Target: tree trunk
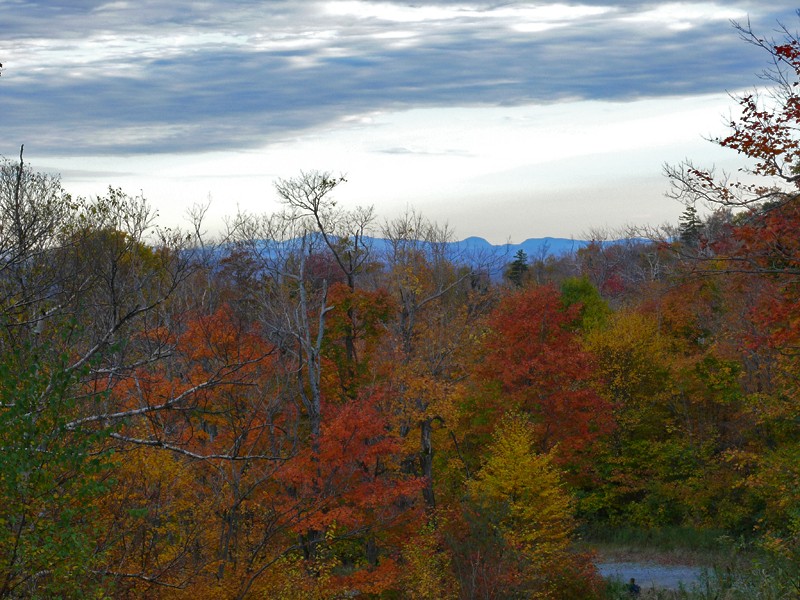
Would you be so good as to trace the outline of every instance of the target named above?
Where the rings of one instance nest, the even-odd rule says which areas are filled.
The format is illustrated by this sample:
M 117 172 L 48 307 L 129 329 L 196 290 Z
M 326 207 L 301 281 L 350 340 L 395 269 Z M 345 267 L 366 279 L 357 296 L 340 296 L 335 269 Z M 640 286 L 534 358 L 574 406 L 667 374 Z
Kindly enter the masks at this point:
M 423 496 L 425 502 L 426 508 L 429 512 L 434 510 L 436 506 L 433 482 L 433 459 L 432 434 L 432 419 L 425 419 L 420 423 L 421 437 L 421 448 L 419 457 L 421 474 L 424 479 Z

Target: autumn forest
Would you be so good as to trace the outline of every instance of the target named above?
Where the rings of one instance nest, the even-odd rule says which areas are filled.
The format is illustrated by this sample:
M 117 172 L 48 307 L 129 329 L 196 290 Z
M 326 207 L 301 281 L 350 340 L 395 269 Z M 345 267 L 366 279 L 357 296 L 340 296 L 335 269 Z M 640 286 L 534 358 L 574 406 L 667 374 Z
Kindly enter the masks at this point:
M 800 41 L 791 37 L 775 44 L 743 31 L 771 59 L 771 90 L 742 96 L 728 137 L 714 142 L 739 153 L 743 170 L 736 179 L 688 163 L 666 168 L 665 188 L 686 208 L 675 225 L 596 236 L 574 254 L 496 258 L 455 251 L 449 229 L 413 211 L 388 220 L 371 208 L 343 210 L 334 199 L 347 191 L 345 179 L 326 172 L 304 172 L 275 184 L 285 208 L 280 214 L 232 214 L 221 233 L 209 235 L 200 205 L 183 231 L 161 228 L 145 199 L 111 188 L 103 198 L 73 198 L 55 177 L 31 169 L 24 154 L 0 167 L 0 598 L 400 598 L 421 599 L 608 598 L 591 552 L 578 542 L 593 531 L 678 528 L 717 532 L 753 547 L 774 582 L 771 598 L 795 598 L 800 588 L 800 289 L 800 137 Z

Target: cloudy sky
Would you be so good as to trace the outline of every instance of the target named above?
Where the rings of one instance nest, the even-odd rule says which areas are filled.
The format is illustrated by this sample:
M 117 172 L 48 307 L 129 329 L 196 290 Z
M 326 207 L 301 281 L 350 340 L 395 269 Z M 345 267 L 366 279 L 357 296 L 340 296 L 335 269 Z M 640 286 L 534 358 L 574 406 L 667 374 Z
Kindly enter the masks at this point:
M 390 217 L 410 207 L 454 228 L 458 237 L 482 236 L 496 243 L 546 236 L 581 237 L 591 228 L 675 221 L 682 208 L 663 196 L 668 187 L 661 166 L 690 157 L 701 163 L 736 168 L 736 156 L 718 150 L 703 138 L 724 133 L 724 120 L 735 105 L 728 95 L 758 84 L 757 73 L 769 65 L 763 52 L 741 41 L 729 22 L 750 20 L 755 30 L 773 36 L 780 21 L 794 30 L 798 22 L 793 3 L 781 0 L 732 0 L 668 2 L 629 0 L 504 1 L 452 0 L 377 1 L 349 0 L 54 1 L 0 0 L 0 154 L 12 160 L 24 142 L 26 159 L 35 169 L 60 173 L 66 190 L 78 195 L 99 195 L 110 185 L 149 198 L 167 224 L 176 224 L 189 206 L 211 199 L 211 225 L 238 209 L 269 212 L 278 208 L 272 182 L 312 168 L 346 174 L 349 182 L 335 193 L 342 205 L 374 204 L 380 217 Z

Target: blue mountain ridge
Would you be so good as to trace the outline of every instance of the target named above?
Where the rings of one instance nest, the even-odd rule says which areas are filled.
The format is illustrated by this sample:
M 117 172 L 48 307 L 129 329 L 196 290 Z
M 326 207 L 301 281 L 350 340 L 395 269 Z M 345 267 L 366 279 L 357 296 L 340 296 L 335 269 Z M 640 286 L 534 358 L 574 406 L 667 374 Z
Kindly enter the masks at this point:
M 449 242 L 448 245 L 454 253 L 467 256 L 472 255 L 488 256 L 500 261 L 511 262 L 518 250 L 523 250 L 530 260 L 542 259 L 551 256 L 560 256 L 573 253 L 588 245 L 588 241 L 563 238 L 546 237 L 542 238 L 530 238 L 521 243 L 492 244 L 481 237 L 474 236 L 458 241 Z M 379 254 L 388 249 L 388 242 L 381 238 L 372 237 L 364 239 L 372 250 Z
M 518 250 L 523 250 L 530 260 L 550 256 L 559 256 L 572 253 L 589 244 L 587 241 L 562 238 L 547 237 L 541 238 L 530 238 L 518 244 L 509 243 L 498 245 L 492 244 L 480 237 L 470 237 L 460 241 L 452 243 L 459 249 L 473 249 L 489 251 L 498 256 L 507 255 L 511 261 Z
M 447 242 L 448 254 L 459 263 L 482 269 L 488 269 L 492 277 L 501 276 L 505 266 L 513 260 L 516 253 L 521 249 L 525 252 L 529 261 L 542 260 L 548 257 L 557 257 L 571 254 L 588 245 L 589 241 L 549 237 L 528 239 L 521 243 L 492 244 L 483 238 L 474 236 L 463 240 Z M 259 252 L 269 255 L 278 252 L 290 251 L 295 245 L 295 240 L 280 241 L 260 240 L 254 243 Z M 371 250 L 376 260 L 388 255 L 390 250 L 390 242 L 384 238 L 366 236 L 362 240 Z M 218 260 L 222 258 L 230 246 L 226 244 L 215 249 L 205 250 Z M 317 248 L 322 248 L 321 239 L 317 241 Z

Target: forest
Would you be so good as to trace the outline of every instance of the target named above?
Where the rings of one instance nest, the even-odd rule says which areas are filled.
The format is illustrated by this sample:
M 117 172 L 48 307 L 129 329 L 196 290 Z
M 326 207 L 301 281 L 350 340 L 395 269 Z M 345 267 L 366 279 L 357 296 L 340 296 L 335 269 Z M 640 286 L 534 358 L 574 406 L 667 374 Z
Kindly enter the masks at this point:
M 32 170 L 23 155 L 0 166 L 0 598 L 218 598 L 601 599 L 610 595 L 582 538 L 622 528 L 709 532 L 748 548 L 758 560 L 740 581 L 703 598 L 796 598 L 800 591 L 800 301 L 800 139 L 800 42 L 792 36 L 774 43 L 743 29 L 744 39 L 764 49 L 770 60 L 770 90 L 742 95 L 727 138 L 713 141 L 742 156 L 738 179 L 688 163 L 666 168 L 671 197 L 686 207 L 678 223 L 620 237 L 599 235 L 572 255 L 508 258 L 505 265 L 453 251 L 451 230 L 413 211 L 387 220 L 370 207 L 346 210 L 335 203 L 347 182 L 330 172 L 304 172 L 275 184 L 285 209 L 277 214 L 233 214 L 219 234 L 207 234 L 202 205 L 193 210 L 186 230 L 163 229 L 145 199 L 111 187 L 102 198 L 74 198 L 56 177 Z M 387 241 L 380 251 L 371 246 L 372 235 Z

